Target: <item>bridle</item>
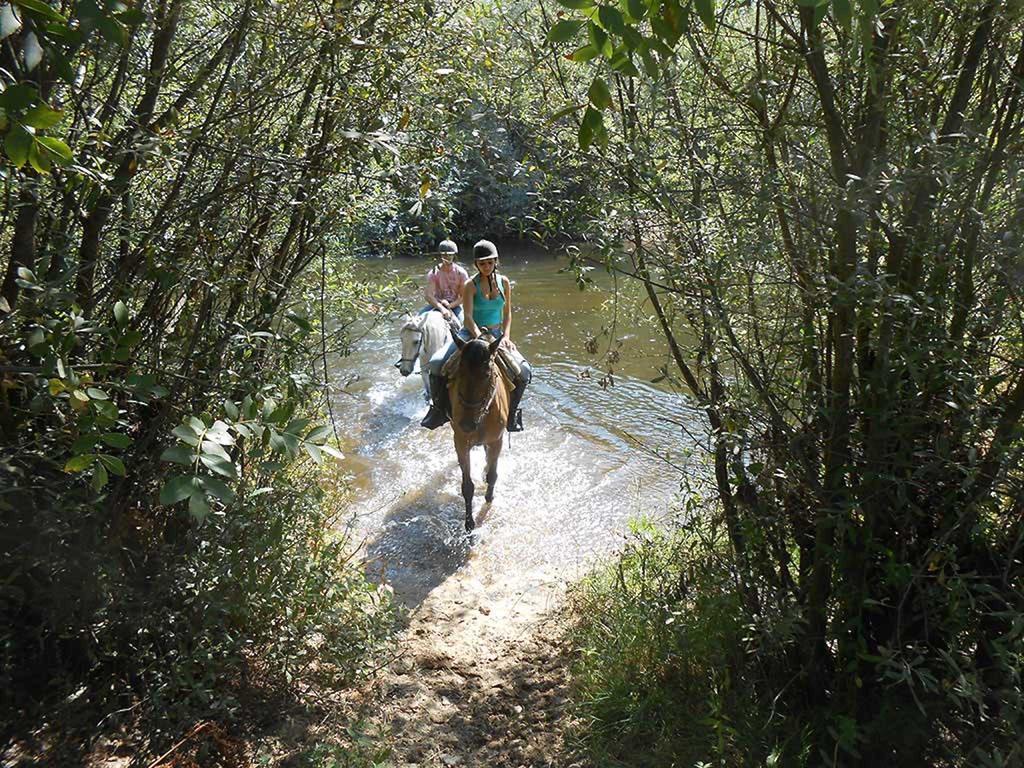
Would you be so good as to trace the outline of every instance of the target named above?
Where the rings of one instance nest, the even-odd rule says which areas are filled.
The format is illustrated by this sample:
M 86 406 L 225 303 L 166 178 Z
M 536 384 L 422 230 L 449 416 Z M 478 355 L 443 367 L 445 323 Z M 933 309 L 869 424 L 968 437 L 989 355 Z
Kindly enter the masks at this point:
M 412 325 L 407 325 L 402 328 L 404 332 L 407 328 L 418 336 L 414 352 L 412 358 L 402 357 L 392 366 L 397 369 L 401 369 L 403 363 L 408 362 L 415 363 L 419 356 L 423 341 L 423 333 L 422 328 L 416 327 Z
M 469 400 L 463 396 L 460 387 L 457 392 L 459 403 L 474 415 L 473 423 L 479 423 L 481 413 L 487 411 L 490 407 L 496 395 L 497 389 L 497 375 L 492 363 L 488 363 L 490 385 L 487 391 L 481 399 Z

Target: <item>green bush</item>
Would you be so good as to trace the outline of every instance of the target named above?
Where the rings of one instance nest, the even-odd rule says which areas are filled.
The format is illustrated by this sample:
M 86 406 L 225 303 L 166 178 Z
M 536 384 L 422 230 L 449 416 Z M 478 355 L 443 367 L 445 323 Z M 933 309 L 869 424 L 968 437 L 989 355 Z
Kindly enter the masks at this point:
M 350 559 L 351 545 L 333 529 L 345 501 L 318 488 L 317 468 L 309 466 L 285 476 L 272 486 L 240 491 L 231 505 L 215 508 L 201 525 L 187 523 L 177 511 L 156 521 L 139 516 L 117 531 L 98 503 L 64 494 L 64 504 L 32 504 L 31 490 L 21 490 L 7 510 L 14 520 L 5 537 L 0 639 L 3 655 L 0 702 L 7 740 L 22 738 L 43 723 L 69 739 L 66 748 L 78 748 L 99 720 L 109 730 L 121 725 L 146 734 L 154 749 L 200 718 L 234 719 L 243 701 L 262 690 L 281 690 L 298 681 L 339 685 L 356 680 L 395 622 L 387 592 L 368 583 Z
M 757 749 L 757 723 L 768 719 L 768 713 L 751 693 L 749 679 L 752 666 L 750 631 L 742 623 L 741 599 L 724 545 L 714 533 L 693 525 L 668 534 L 648 524 L 636 524 L 631 541 L 617 563 L 594 574 L 576 587 L 571 602 L 575 619 L 570 637 L 580 653 L 573 674 L 577 712 L 584 726 L 579 736 L 597 765 L 664 766 L 691 766 L 705 760 L 731 765 L 743 763 L 739 756 Z

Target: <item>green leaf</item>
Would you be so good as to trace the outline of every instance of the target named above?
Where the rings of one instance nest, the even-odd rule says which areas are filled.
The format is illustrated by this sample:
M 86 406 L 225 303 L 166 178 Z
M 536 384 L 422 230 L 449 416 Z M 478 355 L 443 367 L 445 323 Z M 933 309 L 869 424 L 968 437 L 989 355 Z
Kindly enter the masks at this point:
M 602 113 L 591 106 L 588 106 L 582 122 L 578 138 L 581 149 L 586 150 L 604 129 Z
M 649 49 L 644 48 L 640 53 L 645 72 L 651 79 L 657 79 L 660 75 L 661 71 L 657 61 Z
M 210 440 L 205 440 L 202 442 L 201 449 L 202 453 L 218 456 L 230 461 L 230 458 L 226 451 L 222 446 L 215 442 Z
M 715 0 L 693 0 L 698 13 L 705 26 L 709 29 L 713 29 L 716 23 L 715 8 Z
M 62 164 L 71 162 L 75 156 L 69 145 L 59 139 L 52 136 L 36 136 L 36 143 L 44 147 L 50 159 Z
M 586 45 L 578 49 L 568 56 L 571 61 L 582 63 L 590 60 L 599 55 L 599 51 L 592 45 Z
M 99 438 L 108 446 L 120 449 L 126 449 L 132 444 L 132 438 L 127 435 L 120 433 L 105 433 Z
M 169 447 L 160 455 L 160 460 L 186 465 L 191 465 L 195 459 L 195 453 L 182 446 L 178 445 Z
M 31 166 L 40 174 L 45 175 L 49 173 L 52 166 L 52 160 L 48 152 L 44 151 L 40 152 L 39 146 L 38 142 L 34 140 L 31 145 L 28 159 Z
M 207 429 L 206 423 L 194 416 L 190 416 L 187 420 L 188 426 L 194 431 L 197 436 L 203 434 Z
M 333 432 L 333 427 L 330 425 L 323 425 L 312 429 L 305 437 L 305 441 L 316 444 L 323 444 Z
M 213 477 L 204 477 L 200 479 L 201 485 L 205 491 L 218 498 L 225 503 L 229 503 L 233 501 L 235 497 L 234 492 L 222 481 Z
M 226 414 L 233 422 L 240 418 L 240 412 L 238 407 L 232 400 L 224 400 L 223 407 Z
M 606 57 L 610 57 L 613 49 L 610 41 L 607 32 L 595 23 L 591 22 L 588 26 L 588 35 L 592 46 L 601 54 Z
M 306 442 L 302 445 L 310 457 L 319 465 L 323 463 L 323 455 L 321 450 L 316 444 Z
M 201 462 L 212 471 L 223 476 L 234 479 L 238 476 L 232 462 L 220 456 L 212 454 L 205 453 L 200 456 Z
M 595 77 L 588 91 L 588 96 L 591 104 L 595 107 L 600 110 L 606 109 L 612 106 L 612 98 L 609 88 L 603 79 L 599 77 Z
M 262 409 L 262 416 L 264 420 L 269 420 L 272 414 L 276 411 L 277 407 L 276 402 L 272 398 L 268 398 L 263 402 Z
M 829 7 L 828 0 L 823 0 L 822 3 L 814 8 L 812 26 L 817 27 L 822 22 L 826 15 Z
M 647 4 L 642 0 L 627 0 L 627 10 L 631 18 L 635 21 L 640 21 L 646 16 L 648 9 Z
M 126 475 L 126 468 L 122 460 L 117 457 L 100 453 L 99 458 L 103 465 L 112 473 L 122 477 Z
M 163 487 L 160 494 L 160 503 L 164 505 L 172 505 L 181 501 L 190 496 L 197 486 L 196 483 L 197 477 L 189 475 L 178 475 L 170 479 Z
M 567 8 L 574 9 L 583 9 L 592 8 L 595 4 L 590 0 L 557 0 L 559 4 Z
M 308 418 L 298 418 L 293 420 L 285 427 L 284 432 L 291 434 L 297 435 L 307 427 L 311 420 Z
M 846 32 L 850 32 L 852 21 L 852 9 L 850 0 L 832 0 L 833 12 L 837 22 Z
M 96 400 L 109 400 L 109 395 L 104 391 L 94 387 L 88 387 L 86 391 L 90 398 Z
M 235 441 L 234 437 L 230 433 L 228 425 L 222 421 L 218 421 L 206 432 L 205 439 L 212 441 L 221 445 L 233 445 Z
M 199 438 L 192 429 L 187 425 L 183 424 L 177 426 L 172 430 L 172 434 L 189 445 L 194 446 L 199 446 Z
M 40 104 L 30 109 L 24 114 L 23 119 L 24 123 L 36 129 L 46 130 L 59 122 L 63 113 L 53 109 L 45 104 Z
M 92 452 L 99 440 L 98 436 L 94 434 L 83 435 L 76 439 L 72 445 L 70 450 L 75 455 Z
M 204 491 L 197 491 L 189 497 L 189 512 L 194 519 L 198 522 L 203 522 L 208 515 L 210 510 L 209 504 L 207 503 Z
M 147 17 L 145 13 L 137 7 L 133 7 L 115 14 L 115 18 L 127 26 L 136 26 L 144 23 Z
M 627 51 L 623 48 L 610 60 L 609 65 L 612 70 L 630 77 L 635 77 L 639 76 L 639 72 L 633 63 Z
M 97 21 L 97 26 L 102 36 L 111 43 L 117 46 L 124 46 L 128 41 L 128 32 L 124 25 L 120 23 L 115 19 L 107 16 L 102 16 Z
M 549 31 L 546 40 L 550 44 L 563 43 L 575 36 L 584 23 L 582 20 L 563 20 L 556 23 Z
M 319 446 L 321 451 L 335 458 L 341 460 L 345 458 L 341 451 L 334 447 L 326 444 Z
M 20 112 L 26 110 L 38 100 L 38 91 L 34 86 L 23 83 L 19 83 L 7 87 L 0 95 L 0 106 L 8 112 Z
M 47 4 L 41 0 L 13 0 L 14 4 L 32 13 L 40 16 L 51 21 L 66 22 L 67 19 Z
M 657 36 L 664 40 L 667 45 L 670 49 L 674 47 L 680 38 L 681 34 L 675 30 L 671 24 L 662 17 L 652 17 L 651 24 L 652 29 Z
M 599 9 L 598 19 L 603 27 L 610 32 L 621 35 L 625 27 L 625 20 L 622 13 L 616 7 L 602 5 Z
M 33 145 L 33 136 L 19 124 L 15 123 L 10 126 L 5 139 L 5 151 L 12 164 L 20 169 L 29 159 L 30 152 Z
M 96 465 L 93 471 L 91 484 L 93 489 L 98 493 L 107 484 L 109 477 L 107 470 L 102 463 Z
M 96 458 L 96 454 L 84 454 L 75 456 L 68 460 L 64 467 L 64 471 L 70 473 L 80 472 L 92 465 Z
M 113 308 L 113 315 L 118 326 L 122 328 L 126 326 L 129 320 L 129 314 L 126 305 L 121 301 L 117 301 Z

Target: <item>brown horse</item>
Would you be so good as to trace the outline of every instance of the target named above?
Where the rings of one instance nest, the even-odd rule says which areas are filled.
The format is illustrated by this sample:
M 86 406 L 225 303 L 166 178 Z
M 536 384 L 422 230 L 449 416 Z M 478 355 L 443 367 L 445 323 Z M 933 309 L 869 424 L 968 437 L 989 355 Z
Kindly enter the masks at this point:
M 483 445 L 486 453 L 486 502 L 493 501 L 497 475 L 497 466 L 509 411 L 509 389 L 494 359 L 499 345 L 499 340 L 488 343 L 480 338 L 465 342 L 456 334 L 454 338 L 461 352 L 456 372 L 449 378 L 449 391 L 452 410 L 451 418 L 454 434 L 454 441 L 462 476 L 462 491 L 466 512 L 465 523 L 467 532 L 474 528 L 472 502 L 475 488 L 471 478 L 470 451 L 475 446 Z

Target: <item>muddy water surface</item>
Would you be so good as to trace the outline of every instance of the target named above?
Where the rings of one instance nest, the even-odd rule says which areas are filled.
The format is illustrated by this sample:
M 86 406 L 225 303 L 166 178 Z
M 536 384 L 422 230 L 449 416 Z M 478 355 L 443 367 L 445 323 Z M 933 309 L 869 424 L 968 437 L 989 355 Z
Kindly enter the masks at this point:
M 600 371 L 589 372 L 597 359 L 586 351 L 586 341 L 612 322 L 608 290 L 579 292 L 571 276 L 560 272 L 566 265 L 565 256 L 528 247 L 503 244 L 501 269 L 514 281 L 513 338 L 534 366 L 534 379 L 523 404 L 525 431 L 507 438 L 499 464 L 496 497 L 491 505 L 483 501 L 483 449 L 473 450 L 477 529 L 471 538 L 464 535 L 460 477 L 449 426 L 430 432 L 417 425 L 426 409 L 418 373 L 403 380 L 391 365 L 399 356 L 398 323 L 370 332 L 339 365 L 334 409 L 346 456 L 344 469 L 352 478 L 359 498 L 351 525 L 355 535 L 365 542 L 369 572 L 390 583 L 403 601 L 413 609 L 452 574 L 465 574 L 470 563 L 474 585 L 495 597 L 556 595 L 565 582 L 620 546 L 632 518 L 663 519 L 672 514 L 683 477 L 654 453 L 668 451 L 685 472 L 699 473 L 700 457 L 683 458 L 701 429 L 699 418 L 682 396 L 652 383 L 666 359 L 663 343 L 653 331 L 627 332 L 622 350 L 613 386 L 600 386 Z M 429 263 L 420 259 L 370 261 L 364 268 L 371 274 L 397 273 L 415 278 L 420 286 Z M 421 305 L 415 290 L 409 293 L 409 307 Z

